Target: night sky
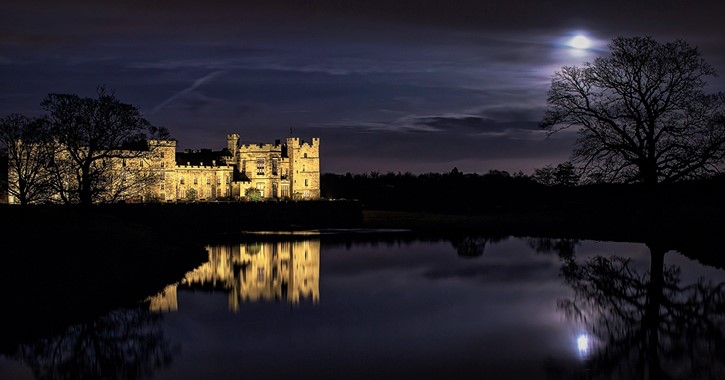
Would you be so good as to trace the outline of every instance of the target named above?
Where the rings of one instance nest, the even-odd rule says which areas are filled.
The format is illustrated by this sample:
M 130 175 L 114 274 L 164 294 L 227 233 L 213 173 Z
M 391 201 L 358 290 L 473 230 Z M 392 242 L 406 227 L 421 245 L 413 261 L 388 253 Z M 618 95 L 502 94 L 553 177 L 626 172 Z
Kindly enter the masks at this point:
M 682 39 L 699 48 L 704 58 L 725 76 L 725 2 L 719 1 L 516 1 L 271 0 L 261 1 L 53 1 L 9 0 L 0 5 L 0 114 L 19 113 L 31 115 L 41 114 L 40 102 L 47 93 L 70 93 L 94 97 L 97 84 L 107 85 L 123 101 L 137 106 L 151 123 L 168 128 L 180 149 L 224 148 L 227 133 L 240 133 L 242 142 L 270 143 L 293 134 L 304 139 L 320 136 L 322 173 L 405 172 L 449 172 L 454 166 L 463 172 L 484 173 L 492 169 L 530 174 L 535 168 L 568 160 L 576 135 L 573 131 L 549 137 L 537 127 L 545 107 L 551 75 L 563 65 L 580 64 L 606 52 L 606 44 L 616 36 L 651 36 L 661 42 Z M 590 37 L 592 45 L 588 50 L 574 49 L 567 44 L 577 33 Z M 724 77 L 710 79 L 711 90 L 725 90 Z

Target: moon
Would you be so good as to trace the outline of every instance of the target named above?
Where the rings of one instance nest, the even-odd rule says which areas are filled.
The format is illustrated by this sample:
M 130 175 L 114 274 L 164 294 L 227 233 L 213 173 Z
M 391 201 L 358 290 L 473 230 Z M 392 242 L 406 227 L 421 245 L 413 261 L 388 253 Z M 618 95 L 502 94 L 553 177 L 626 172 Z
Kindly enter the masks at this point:
M 576 49 L 586 49 L 590 47 L 591 45 L 591 41 L 586 36 L 582 35 L 578 35 L 574 37 L 569 41 L 569 46 Z

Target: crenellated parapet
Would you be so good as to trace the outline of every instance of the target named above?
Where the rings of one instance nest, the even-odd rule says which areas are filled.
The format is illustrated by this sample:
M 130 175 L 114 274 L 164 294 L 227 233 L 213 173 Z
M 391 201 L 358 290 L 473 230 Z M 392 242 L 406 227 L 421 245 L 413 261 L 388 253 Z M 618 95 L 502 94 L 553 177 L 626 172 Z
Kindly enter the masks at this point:
M 244 153 L 249 152 L 268 151 L 281 150 L 281 144 L 243 144 L 239 146 L 238 151 Z

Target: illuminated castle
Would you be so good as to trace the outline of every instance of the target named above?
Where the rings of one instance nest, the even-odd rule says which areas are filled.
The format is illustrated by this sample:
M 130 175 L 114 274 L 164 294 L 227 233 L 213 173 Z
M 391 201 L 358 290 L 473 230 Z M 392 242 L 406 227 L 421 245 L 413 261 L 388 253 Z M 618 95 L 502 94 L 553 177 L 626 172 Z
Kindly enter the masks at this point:
M 126 159 L 111 159 L 99 164 L 112 166 L 116 181 L 109 186 L 109 195 L 106 201 L 145 202 L 207 201 L 250 199 L 300 199 L 311 200 L 320 198 L 320 177 L 319 138 L 312 138 L 310 143 L 295 137 L 289 137 L 283 142 L 277 139 L 274 144 L 239 144 L 239 134 L 228 134 L 226 147 L 218 151 L 205 149 L 176 152 L 176 140 L 148 140 L 148 150 Z M 8 193 L 2 203 L 18 203 L 17 199 Z M 13 173 L 9 172 L 9 183 L 18 183 Z M 58 195 L 50 198 L 60 199 Z
M 162 175 L 158 190 L 158 199 L 162 201 L 193 200 L 204 201 L 222 199 L 238 199 L 246 196 L 249 189 L 257 189 L 261 198 L 319 199 L 320 193 L 319 138 L 314 138 L 309 143 L 295 137 L 287 138 L 283 145 L 278 139 L 274 144 L 239 144 L 239 134 L 228 134 L 227 139 L 227 147 L 218 152 L 205 149 L 193 151 L 176 152 L 176 141 L 150 142 L 160 144 L 154 151 Z

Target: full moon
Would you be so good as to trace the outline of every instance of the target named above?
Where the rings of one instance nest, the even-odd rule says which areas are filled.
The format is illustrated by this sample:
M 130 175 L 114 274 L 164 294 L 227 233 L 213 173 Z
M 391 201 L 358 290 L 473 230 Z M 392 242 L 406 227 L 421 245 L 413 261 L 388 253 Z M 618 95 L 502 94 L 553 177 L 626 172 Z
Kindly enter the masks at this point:
M 582 35 L 577 35 L 570 40 L 569 43 L 570 46 L 576 49 L 586 49 L 590 47 L 591 45 L 591 41 L 586 37 Z

